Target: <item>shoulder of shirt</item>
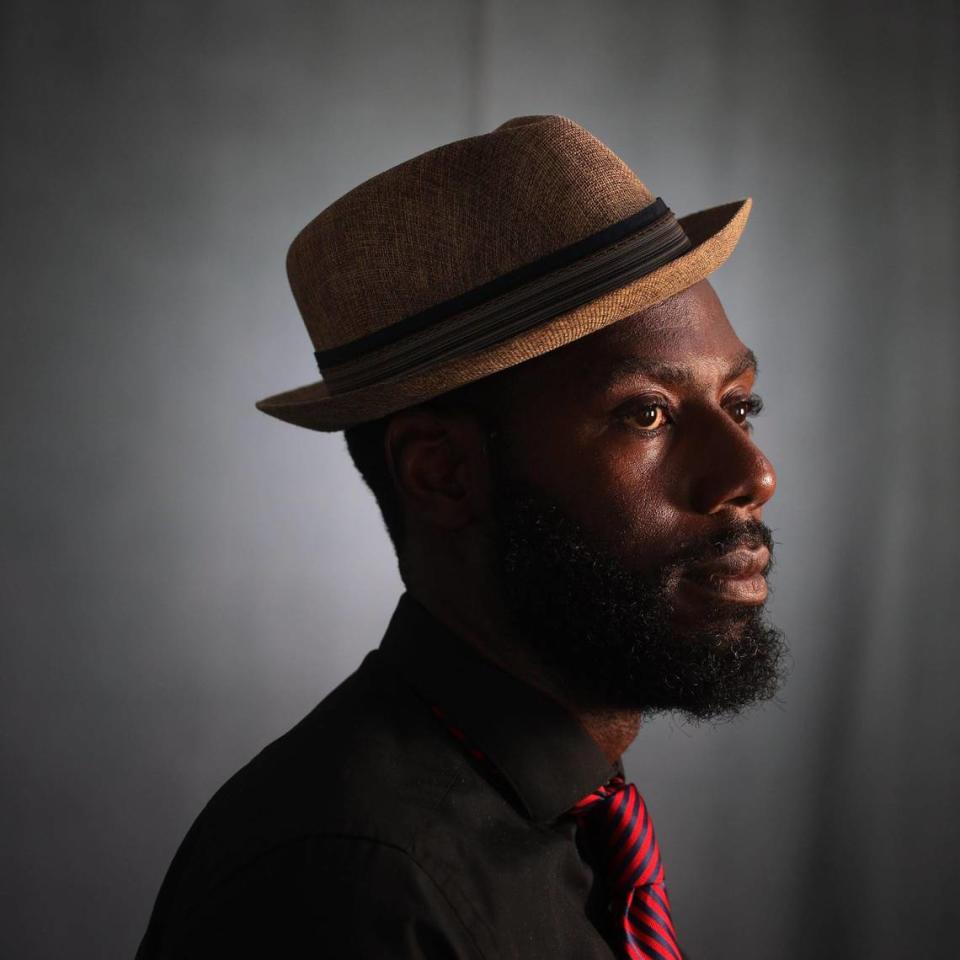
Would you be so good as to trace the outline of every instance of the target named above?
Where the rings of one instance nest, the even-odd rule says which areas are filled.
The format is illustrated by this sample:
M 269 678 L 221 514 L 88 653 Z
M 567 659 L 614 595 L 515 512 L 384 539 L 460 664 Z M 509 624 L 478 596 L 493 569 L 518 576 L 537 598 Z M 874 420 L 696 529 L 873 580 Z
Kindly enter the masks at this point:
M 461 747 L 410 689 L 380 666 L 376 651 L 370 653 L 360 667 L 292 729 L 269 745 L 219 789 L 192 826 L 170 870 L 178 872 L 183 885 L 196 891 L 216 885 L 228 876 L 282 848 L 316 846 L 318 838 L 339 839 L 400 850 L 428 872 L 435 866 L 430 854 L 448 833 L 451 839 L 470 831 L 471 820 L 479 830 L 490 817 L 490 807 L 505 809 L 506 801 L 481 778 Z

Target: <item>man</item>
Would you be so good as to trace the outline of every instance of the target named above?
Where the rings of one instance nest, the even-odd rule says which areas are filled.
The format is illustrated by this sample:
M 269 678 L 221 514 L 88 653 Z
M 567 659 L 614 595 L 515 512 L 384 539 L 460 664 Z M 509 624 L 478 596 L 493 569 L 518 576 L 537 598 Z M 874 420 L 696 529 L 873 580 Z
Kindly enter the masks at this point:
M 235 956 L 681 958 L 651 814 L 619 761 L 646 714 L 677 709 L 696 719 L 726 715 L 773 694 L 780 674 L 782 638 L 763 616 L 772 538 L 760 515 L 775 486 L 774 469 L 751 440 L 756 358 L 737 337 L 706 278 L 731 252 L 747 222 L 748 199 L 677 220 L 606 146 L 566 117 L 518 117 L 490 133 L 431 150 L 360 185 L 313 220 L 294 241 L 287 262 L 292 287 L 315 347 L 323 381 L 260 401 L 261 411 L 318 431 L 345 429 L 349 450 L 380 504 L 406 588 L 380 647 L 300 724 L 261 753 L 219 791 L 190 830 L 163 884 L 139 957 Z

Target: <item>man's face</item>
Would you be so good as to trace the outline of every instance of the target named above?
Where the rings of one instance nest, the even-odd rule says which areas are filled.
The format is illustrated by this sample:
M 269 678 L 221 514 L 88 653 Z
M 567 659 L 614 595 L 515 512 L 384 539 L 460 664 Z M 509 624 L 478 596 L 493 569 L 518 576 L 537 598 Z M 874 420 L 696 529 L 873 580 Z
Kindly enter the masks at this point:
M 705 280 L 664 303 L 514 369 L 508 386 L 509 403 L 491 447 L 498 574 L 515 631 L 574 698 L 584 703 L 654 710 L 679 709 L 695 717 L 718 716 L 772 695 L 780 678 L 781 636 L 762 616 L 773 541 L 760 516 L 776 485 L 774 469 L 752 440 L 750 419 L 759 405 L 752 392 L 756 371 L 752 355 L 735 334 L 711 286 Z

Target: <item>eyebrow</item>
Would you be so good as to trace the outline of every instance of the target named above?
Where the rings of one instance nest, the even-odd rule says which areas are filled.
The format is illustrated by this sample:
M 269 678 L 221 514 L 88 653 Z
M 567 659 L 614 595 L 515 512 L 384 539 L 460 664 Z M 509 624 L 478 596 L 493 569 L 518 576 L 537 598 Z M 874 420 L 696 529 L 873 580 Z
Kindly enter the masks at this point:
M 603 371 L 604 386 L 609 387 L 627 376 L 642 376 L 673 385 L 690 385 L 695 377 L 691 368 L 678 364 L 641 357 L 631 356 L 622 358 Z M 758 371 L 757 357 L 751 349 L 745 349 L 730 365 L 724 375 L 724 382 L 735 379 L 750 370 L 756 375 Z

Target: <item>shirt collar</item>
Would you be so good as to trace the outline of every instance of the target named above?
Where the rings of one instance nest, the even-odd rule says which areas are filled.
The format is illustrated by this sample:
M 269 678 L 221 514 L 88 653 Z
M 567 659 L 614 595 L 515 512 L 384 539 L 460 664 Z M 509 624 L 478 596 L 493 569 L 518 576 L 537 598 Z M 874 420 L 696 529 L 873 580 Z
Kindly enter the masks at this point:
M 407 592 L 402 595 L 380 646 L 380 658 L 395 667 L 428 705 L 441 708 L 453 723 L 462 730 L 470 744 L 481 750 L 515 791 L 528 816 L 536 822 L 551 822 L 569 810 L 575 803 L 617 774 L 624 775 L 620 760 L 612 765 L 576 718 L 558 702 L 497 666 L 440 622 Z

